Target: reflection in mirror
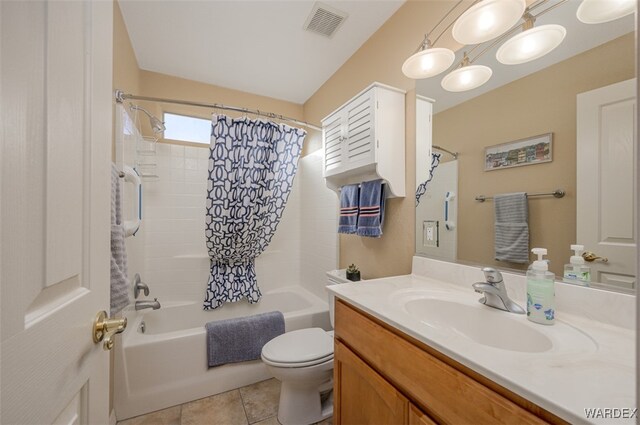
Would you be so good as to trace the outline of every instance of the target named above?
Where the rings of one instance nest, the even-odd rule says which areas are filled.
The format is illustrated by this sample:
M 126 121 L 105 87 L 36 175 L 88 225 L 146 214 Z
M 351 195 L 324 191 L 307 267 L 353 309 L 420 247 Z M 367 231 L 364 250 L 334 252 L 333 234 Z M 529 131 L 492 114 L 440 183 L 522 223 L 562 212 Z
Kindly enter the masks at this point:
M 606 24 L 588 25 L 576 20 L 578 1 L 570 0 L 537 20 L 536 25 L 561 24 L 568 30 L 563 44 L 545 57 L 520 66 L 501 65 L 494 57 L 499 45 L 488 50 L 476 63 L 492 67 L 493 75 L 490 81 L 479 89 L 458 93 L 447 92 L 441 88 L 441 77 L 419 80 L 417 86 L 416 219 L 416 254 L 445 260 L 525 271 L 532 255 L 515 255 L 507 261 L 496 261 L 496 238 L 495 195 L 518 192 L 549 194 L 545 196 L 528 196 L 525 200 L 528 237 L 523 229 L 525 248 L 543 247 L 548 249 L 551 270 L 560 281 L 571 254 L 570 245 L 579 243 L 596 256 L 608 258 L 586 263 L 591 267 L 591 286 L 631 293 L 635 291 L 636 246 L 635 235 L 636 152 L 635 117 L 635 49 L 634 16 L 629 16 Z M 558 188 L 567 194 L 559 199 L 550 194 Z M 487 198 L 483 203 L 475 198 L 482 195 Z M 457 52 L 458 59 L 462 58 L 464 48 Z M 544 142 L 548 133 L 551 143 Z

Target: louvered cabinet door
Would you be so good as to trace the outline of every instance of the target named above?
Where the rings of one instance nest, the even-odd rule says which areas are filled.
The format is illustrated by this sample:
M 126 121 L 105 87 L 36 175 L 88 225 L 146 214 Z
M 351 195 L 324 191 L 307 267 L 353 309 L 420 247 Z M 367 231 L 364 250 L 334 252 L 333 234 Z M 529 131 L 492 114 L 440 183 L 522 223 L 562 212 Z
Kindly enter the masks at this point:
M 374 162 L 375 158 L 375 110 L 374 108 L 375 90 L 369 90 L 356 98 L 346 106 L 345 117 L 345 134 L 346 138 L 343 149 L 343 158 L 345 169 L 349 170 Z
M 325 153 L 324 168 L 324 177 L 329 176 L 337 173 L 343 171 L 343 167 L 344 163 L 343 159 L 344 145 L 345 138 L 343 132 L 344 113 L 338 112 L 323 123 L 323 136 Z

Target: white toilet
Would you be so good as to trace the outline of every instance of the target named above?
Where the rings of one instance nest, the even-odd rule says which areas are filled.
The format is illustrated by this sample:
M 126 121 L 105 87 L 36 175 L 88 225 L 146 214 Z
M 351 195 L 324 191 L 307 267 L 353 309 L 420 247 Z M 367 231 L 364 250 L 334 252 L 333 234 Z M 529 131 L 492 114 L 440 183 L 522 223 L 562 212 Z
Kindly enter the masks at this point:
M 326 331 L 320 328 L 309 328 L 288 332 L 275 338 L 264 345 L 261 357 L 271 374 L 282 383 L 279 406 L 278 419 L 282 425 L 298 425 L 316 423 L 333 415 L 333 331 Z M 332 272 L 328 272 L 328 285 L 338 284 L 348 282 L 345 278 L 337 275 Z M 329 294 L 329 305 L 331 326 L 334 327 L 334 318 L 333 295 Z

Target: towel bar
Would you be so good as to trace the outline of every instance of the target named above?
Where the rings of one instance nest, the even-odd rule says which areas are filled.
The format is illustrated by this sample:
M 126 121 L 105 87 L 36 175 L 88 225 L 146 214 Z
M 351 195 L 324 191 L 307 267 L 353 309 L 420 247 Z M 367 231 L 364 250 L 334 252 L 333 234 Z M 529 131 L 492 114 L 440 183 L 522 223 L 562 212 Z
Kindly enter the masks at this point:
M 527 194 L 527 197 L 540 196 L 553 196 L 556 198 L 561 198 L 565 196 L 566 192 L 562 189 L 557 189 L 552 192 L 547 192 L 535 193 Z M 487 200 L 492 200 L 493 198 L 492 196 L 488 196 L 480 195 L 475 197 L 475 200 L 479 202 L 484 202 Z

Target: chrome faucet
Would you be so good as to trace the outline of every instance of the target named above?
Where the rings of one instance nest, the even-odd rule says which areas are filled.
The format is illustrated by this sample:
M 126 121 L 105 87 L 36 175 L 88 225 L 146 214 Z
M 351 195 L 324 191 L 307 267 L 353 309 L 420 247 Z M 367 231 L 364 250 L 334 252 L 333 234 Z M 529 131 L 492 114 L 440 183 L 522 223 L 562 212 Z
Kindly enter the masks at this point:
M 479 302 L 488 306 L 499 309 L 518 314 L 523 314 L 525 313 L 524 309 L 509 298 L 501 273 L 495 269 L 490 267 L 486 267 L 481 270 L 484 272 L 486 282 L 479 282 L 472 285 L 475 291 L 475 292 L 483 294 L 483 298 L 479 299 Z
M 153 301 L 149 300 L 136 301 L 135 304 L 135 309 L 136 311 L 144 309 L 151 308 L 154 310 L 160 309 L 158 308 L 162 307 L 156 297 Z
M 143 292 L 145 296 L 149 296 L 149 288 L 146 284 L 141 281 L 141 277 L 137 272 L 134 277 L 133 285 L 134 287 L 134 298 L 137 299 L 141 291 Z

